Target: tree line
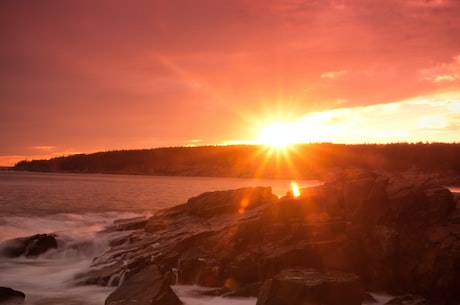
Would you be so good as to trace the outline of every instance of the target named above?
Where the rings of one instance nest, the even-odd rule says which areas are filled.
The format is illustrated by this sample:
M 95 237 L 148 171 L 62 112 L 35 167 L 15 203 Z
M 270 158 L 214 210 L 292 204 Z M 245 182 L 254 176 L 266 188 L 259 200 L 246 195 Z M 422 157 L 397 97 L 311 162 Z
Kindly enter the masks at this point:
M 204 146 L 196 147 L 176 147 L 136 150 L 120 150 L 67 156 L 44 160 L 21 161 L 14 166 L 15 170 L 50 172 L 140 174 L 178 176 L 256 177 L 275 178 L 317 178 L 330 171 L 349 169 L 383 170 L 394 171 L 415 170 L 427 172 L 436 172 L 449 171 L 460 175 L 460 143 L 409 143 L 348 145 L 342 144 L 319 143 L 317 144 L 302 144 L 291 146 L 283 150 L 257 145 Z

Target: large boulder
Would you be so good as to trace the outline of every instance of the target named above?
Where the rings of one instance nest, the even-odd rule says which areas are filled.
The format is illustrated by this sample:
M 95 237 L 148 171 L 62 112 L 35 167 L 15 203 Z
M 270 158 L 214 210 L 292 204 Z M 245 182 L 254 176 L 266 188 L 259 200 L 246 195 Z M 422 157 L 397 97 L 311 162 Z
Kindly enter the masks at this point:
M 25 294 L 22 292 L 6 287 L 0 287 L 0 305 L 4 304 L 6 305 L 10 305 L 21 304 L 24 302 L 25 298 Z
M 290 269 L 283 271 L 278 275 L 264 282 L 257 301 L 257 305 L 296 305 L 311 304 L 334 305 L 360 305 L 363 298 L 364 292 L 358 276 L 354 274 L 333 271 L 322 272 L 314 270 L 308 270 Z
M 159 271 L 157 265 L 150 265 L 132 275 L 128 275 L 127 279 L 113 292 L 108 297 L 105 302 L 105 305 L 118 305 L 122 304 L 143 305 L 181 305 L 182 303 L 172 290 L 167 281 Z
M 0 256 L 12 258 L 21 256 L 30 257 L 35 257 L 40 255 L 52 249 L 56 249 L 58 246 L 56 238 L 54 234 L 38 234 L 28 237 L 14 239 L 5 241 L 0 244 Z
M 348 176 L 325 184 L 331 197 L 338 199 L 339 205 L 344 207 L 344 217 L 348 222 L 346 233 L 348 240 L 345 248 L 346 256 L 350 262 L 349 269 L 359 274 L 369 289 L 402 289 L 421 294 L 436 299 L 460 299 L 460 291 L 456 288 L 460 272 L 460 241 L 455 236 L 457 230 L 451 216 L 455 211 L 455 202 L 451 193 L 447 188 L 428 182 L 415 182 L 396 175 L 388 177 L 366 173 L 352 177 Z
M 437 299 L 460 299 L 460 290 L 456 288 L 460 272 L 460 231 L 454 197 L 448 189 L 430 182 L 407 179 L 407 177 L 395 175 L 386 176 L 368 172 L 357 171 L 338 176 L 321 186 L 301 190 L 301 196 L 297 198 L 288 195 L 272 207 L 272 225 L 266 230 L 272 234 L 270 241 L 277 241 L 282 247 L 272 246 L 273 250 L 267 255 L 258 255 L 264 259 L 265 269 L 269 267 L 275 271 L 282 267 L 296 266 L 330 268 L 351 271 L 360 275 L 368 289 L 402 289 Z M 261 247 L 262 251 L 271 244 L 267 242 Z
M 190 198 L 187 203 L 187 210 L 189 214 L 205 218 L 209 218 L 224 213 L 233 213 L 231 214 L 243 213 L 245 210 L 254 208 L 265 203 L 271 203 L 278 199 L 273 195 L 270 187 L 257 187 L 253 188 L 249 187 L 228 191 L 207 192 L 195 197 Z

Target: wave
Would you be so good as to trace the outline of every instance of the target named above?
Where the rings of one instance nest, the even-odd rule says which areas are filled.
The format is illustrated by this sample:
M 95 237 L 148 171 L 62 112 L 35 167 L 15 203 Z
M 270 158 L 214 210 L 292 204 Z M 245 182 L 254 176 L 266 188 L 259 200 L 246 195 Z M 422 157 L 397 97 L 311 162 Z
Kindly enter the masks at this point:
M 121 219 L 139 217 L 148 217 L 152 215 L 151 212 L 139 213 L 110 211 L 109 212 L 80 214 L 70 213 L 63 213 L 37 217 L 25 216 L 8 216 L 0 217 L 0 241 L 6 240 L 14 238 L 27 236 L 39 233 L 54 233 L 60 235 L 68 235 L 77 238 L 83 238 L 94 235 L 95 233 L 104 229 L 104 228 L 113 224 L 114 219 Z
M 102 230 L 113 223 L 113 219 L 146 216 L 132 213 L 124 213 L 106 212 L 108 213 L 85 214 L 81 215 L 75 214 L 58 214 L 47 217 L 3 217 L 0 223 L 1 241 L 0 247 L 9 245 L 7 239 L 28 236 L 38 233 L 51 233 L 55 235 L 58 245 L 57 249 L 52 249 L 34 258 L 29 258 L 22 256 L 15 258 L 0 257 L 0 269 L 2 273 L 0 280 L 0 286 L 10 287 L 26 293 L 26 304 L 80 304 L 91 305 L 102 304 L 114 287 L 107 287 L 86 285 L 84 286 L 76 285 L 76 277 L 82 272 L 89 269 L 95 257 L 102 255 L 108 249 L 110 240 L 130 232 L 116 232 L 97 234 Z

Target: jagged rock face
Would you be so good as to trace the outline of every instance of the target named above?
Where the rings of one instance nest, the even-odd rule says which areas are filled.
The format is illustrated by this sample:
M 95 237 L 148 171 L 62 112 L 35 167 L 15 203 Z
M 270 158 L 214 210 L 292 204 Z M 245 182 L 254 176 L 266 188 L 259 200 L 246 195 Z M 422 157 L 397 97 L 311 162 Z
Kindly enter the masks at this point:
M 204 193 L 196 197 L 190 198 L 187 203 L 187 214 L 194 215 L 205 218 L 209 218 L 226 213 L 242 213 L 249 209 L 252 209 L 266 203 L 271 203 L 278 198 L 274 195 L 273 195 L 270 187 L 259 187 L 255 188 L 243 188 L 231 191 L 220 191 Z
M 292 270 L 284 270 L 278 275 L 266 281 L 263 286 L 258 297 L 257 305 L 295 305 L 312 304 L 335 305 L 360 305 L 363 298 L 364 292 L 358 276 L 350 273 L 338 272 L 321 272 L 314 270 L 290 269 Z
M 352 195 L 347 195 L 348 191 L 343 191 L 343 203 L 347 208 L 346 217 L 349 221 L 347 236 L 349 240 L 346 245 L 347 257 L 351 258 L 351 269 L 360 274 L 371 287 L 383 289 L 394 288 L 406 289 L 435 298 L 460 298 L 453 274 L 460 274 L 460 241 L 452 236 L 455 234 L 455 225 L 449 222 L 449 216 L 455 209 L 455 203 L 452 195 L 447 189 L 434 184 L 426 183 L 415 184 L 409 181 L 393 177 L 386 182 L 379 175 L 372 179 L 367 176 L 356 180 L 348 181 L 344 180 L 333 185 L 337 191 L 343 184 L 343 190 L 351 189 L 350 184 L 361 184 L 356 201 Z M 340 198 L 340 191 L 334 196 Z
M 12 258 L 21 256 L 30 257 L 35 257 L 44 253 L 51 249 L 55 249 L 58 247 L 57 242 L 55 235 L 49 234 L 38 234 L 33 236 L 22 238 L 18 238 L 2 242 L 0 245 L 0 256 Z
M 104 305 L 134 304 L 132 305 L 181 305 L 182 303 L 174 293 L 159 271 L 156 265 L 151 265 L 144 268 L 138 272 L 128 276 L 126 280 L 113 292 L 109 296 L 106 300 Z
M 323 270 L 340 270 L 357 274 L 361 277 L 366 289 L 388 289 L 397 288 L 439 299 L 460 300 L 460 292 L 457 288 L 460 278 L 460 229 L 456 219 L 455 203 L 451 193 L 446 189 L 430 183 L 412 183 L 407 180 L 367 173 L 355 173 L 340 177 L 321 186 L 302 190 L 302 195 L 296 199 L 289 195 L 278 200 L 267 188 L 249 188 L 230 191 L 206 193 L 190 199 L 187 203 L 160 212 L 148 220 L 143 230 L 134 231 L 125 241 L 117 241 L 112 249 L 94 262 L 106 267 L 81 277 L 83 283 L 109 282 L 112 276 L 131 270 L 133 274 L 152 264 L 157 265 L 160 274 L 175 272 L 178 282 L 223 288 L 220 293 L 230 293 L 275 277 L 286 268 L 315 268 Z
M 6 287 L 0 287 L 0 304 L 11 305 L 19 304 L 23 304 L 25 298 L 25 294 L 22 292 Z

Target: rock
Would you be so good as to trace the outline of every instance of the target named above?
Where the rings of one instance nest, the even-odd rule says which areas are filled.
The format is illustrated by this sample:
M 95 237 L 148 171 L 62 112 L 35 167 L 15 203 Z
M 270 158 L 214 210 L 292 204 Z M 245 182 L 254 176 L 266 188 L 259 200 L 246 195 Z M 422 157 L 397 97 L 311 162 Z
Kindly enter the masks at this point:
M 155 233 L 163 231 L 172 225 L 177 222 L 177 219 L 183 217 L 186 213 L 186 204 L 181 204 L 158 212 L 154 216 L 149 218 L 146 223 L 144 229 L 147 232 L 151 233 Z
M 216 258 L 208 256 L 207 254 L 192 249 L 183 253 L 179 258 L 179 262 L 178 267 L 180 271 L 179 276 L 181 284 L 196 284 L 205 287 L 219 287 L 223 285 L 223 278 L 221 264 Z
M 4 304 L 5 305 L 10 305 L 21 304 L 24 302 L 25 298 L 25 294 L 22 292 L 6 287 L 0 287 L 0 305 Z
M 321 202 L 327 215 L 331 218 L 344 220 L 346 224 L 343 228 L 344 241 L 334 254 L 342 257 L 336 262 L 339 269 L 352 271 L 360 275 L 369 290 L 384 290 L 397 288 L 435 298 L 460 299 L 460 292 L 455 287 L 456 277 L 452 274 L 460 274 L 460 242 L 456 237 L 455 212 L 455 203 L 452 195 L 448 189 L 424 180 L 420 182 L 395 175 L 383 176 L 372 173 L 355 172 L 326 182 L 321 188 L 321 192 L 315 190 L 315 198 Z
M 18 257 L 24 254 L 24 251 L 26 247 L 26 243 L 25 239 L 21 238 L 17 238 L 15 239 L 8 240 L 0 243 L 0 256 L 5 257 L 11 258 Z
M 391 212 L 394 212 L 396 217 L 403 219 L 410 224 L 422 224 L 426 226 L 434 224 L 446 224 L 448 219 L 448 215 L 455 210 L 455 204 L 453 195 L 447 188 L 434 184 L 427 184 L 415 185 L 407 181 L 403 181 L 393 180 L 388 189 L 388 194 Z
M 134 274 L 128 276 L 126 280 L 113 292 L 108 297 L 105 302 L 105 305 L 118 305 L 122 304 L 143 305 L 180 305 L 182 303 L 163 278 L 156 265 L 150 265 Z
M 114 221 L 112 226 L 107 227 L 105 230 L 101 231 L 101 233 L 105 233 L 117 231 L 126 231 L 133 230 L 144 229 L 145 226 L 147 222 L 147 218 L 142 216 L 141 217 L 137 217 L 126 219 L 118 219 Z
M 187 203 L 160 211 L 148 219 L 143 230 L 136 230 L 112 242 L 110 251 L 95 260 L 91 271 L 79 276 L 78 283 L 117 284 L 126 274 L 126 278 L 150 264 L 156 264 L 165 284 L 175 282 L 213 287 L 213 294 L 254 294 L 260 289 L 256 288 L 244 292 L 244 288 L 268 280 L 273 284 L 282 270 L 293 269 L 340 270 L 358 275 L 369 291 L 386 291 L 398 288 L 436 300 L 460 301 L 458 286 L 460 279 L 460 227 L 456 222 L 455 201 L 448 190 L 430 182 L 414 182 L 394 176 L 384 176 L 373 173 L 353 172 L 328 181 L 324 185 L 303 189 L 299 198 L 288 196 L 279 199 L 271 193 L 270 188 L 251 188 L 205 193 L 190 199 Z
M 253 297 L 258 297 L 262 283 L 260 282 L 253 283 L 245 286 L 240 287 L 238 286 L 232 285 L 231 281 L 227 280 L 223 287 L 216 288 L 214 289 L 202 291 L 198 294 L 206 296 L 221 296 L 227 298 L 232 298 Z
M 374 296 L 369 293 L 365 292 L 367 293 L 364 293 L 363 297 L 362 304 L 374 304 L 379 302 L 374 298 Z
M 130 270 L 139 270 L 141 266 L 151 262 L 152 254 L 156 253 L 162 249 L 154 247 L 156 238 L 141 231 L 136 231 L 125 237 L 124 242 L 115 243 L 110 250 L 101 256 L 94 259 L 93 264 L 91 268 L 75 275 L 74 280 L 74 284 L 80 285 L 91 284 L 95 284 L 103 286 L 117 286 L 120 282 Z
M 403 294 L 405 295 L 397 296 L 395 297 L 390 300 L 383 305 L 426 305 L 430 304 L 427 300 L 422 297 L 409 294 Z
M 57 241 L 54 235 L 48 234 L 39 234 L 34 236 L 27 241 L 26 250 L 25 248 L 24 255 L 27 257 L 34 257 L 44 253 L 51 249 L 55 249 L 58 247 L 57 242 Z
M 0 256 L 12 258 L 22 256 L 31 257 L 35 257 L 44 253 L 51 249 L 55 249 L 58 247 L 56 238 L 54 234 L 38 234 L 29 237 L 12 239 L 1 243 L 0 246 Z
M 94 269 L 81 274 L 76 274 L 74 278 L 74 283 L 78 285 L 87 284 L 93 284 L 103 286 L 116 286 L 120 284 L 121 279 L 128 271 L 126 264 L 124 264 L 124 261 L 119 261 L 119 262 L 105 266 L 101 269 Z
M 257 282 L 241 287 L 227 287 L 227 291 L 221 295 L 224 297 L 258 297 L 262 284 L 261 282 Z
M 356 265 L 361 264 L 363 260 L 367 262 L 366 271 L 359 273 L 379 288 L 398 288 L 434 298 L 460 298 L 460 294 L 456 288 L 455 280 L 453 274 L 459 274 L 460 252 L 460 242 L 450 237 L 454 227 L 449 224 L 449 215 L 454 209 L 453 197 L 447 189 L 433 184 L 413 184 L 406 181 L 392 180 L 389 185 L 387 192 L 388 200 L 379 203 L 380 208 L 373 210 L 375 221 L 369 223 L 359 222 L 360 230 L 354 236 L 360 245 L 357 249 L 366 256 L 355 255 Z M 367 273 L 372 270 L 374 275 Z
M 255 188 L 244 188 L 228 191 L 207 192 L 195 197 L 190 198 L 187 203 L 187 212 L 190 214 L 205 218 L 209 218 L 224 213 L 231 213 L 235 214 L 244 212 L 245 210 L 254 208 L 262 204 L 274 202 L 278 198 L 272 194 L 270 187 L 257 187 Z
M 323 272 L 312 270 L 297 270 L 291 269 L 282 271 L 280 274 L 269 280 L 265 281 L 258 298 L 257 305 L 295 305 L 312 304 L 335 305 L 360 305 L 363 297 L 363 290 L 358 276 L 350 273 L 336 272 L 329 271 Z

